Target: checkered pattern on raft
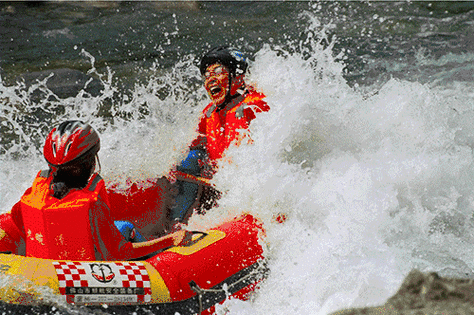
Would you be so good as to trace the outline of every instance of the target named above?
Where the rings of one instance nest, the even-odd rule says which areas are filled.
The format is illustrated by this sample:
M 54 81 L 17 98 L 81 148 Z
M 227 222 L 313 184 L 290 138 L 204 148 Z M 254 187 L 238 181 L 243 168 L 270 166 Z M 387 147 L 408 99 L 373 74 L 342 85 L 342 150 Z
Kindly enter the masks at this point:
M 123 280 L 122 283 L 123 287 L 140 288 L 145 288 L 145 294 L 151 294 L 151 288 L 150 279 L 145 266 L 140 263 L 136 263 L 123 262 L 119 263 L 116 263 L 116 265 L 121 267 L 119 273 L 127 280 Z
M 61 261 L 63 262 L 53 262 L 53 266 L 55 267 L 58 278 L 59 284 L 60 293 L 65 294 L 66 287 L 89 287 L 88 281 L 86 277 L 86 271 L 84 267 L 81 263 L 77 262 Z
M 98 286 L 112 288 L 143 288 L 144 295 L 138 295 L 138 302 L 149 302 L 151 299 L 151 287 L 150 278 L 144 264 L 140 262 L 129 262 L 103 263 L 112 267 L 115 271 L 115 277 L 118 281 L 113 285 L 109 283 L 107 284 L 100 284 L 93 278 L 89 266 L 95 263 L 91 263 L 70 261 L 54 261 L 53 266 L 55 267 L 59 283 L 59 290 L 62 295 L 66 295 L 66 287 L 81 288 L 97 287 Z

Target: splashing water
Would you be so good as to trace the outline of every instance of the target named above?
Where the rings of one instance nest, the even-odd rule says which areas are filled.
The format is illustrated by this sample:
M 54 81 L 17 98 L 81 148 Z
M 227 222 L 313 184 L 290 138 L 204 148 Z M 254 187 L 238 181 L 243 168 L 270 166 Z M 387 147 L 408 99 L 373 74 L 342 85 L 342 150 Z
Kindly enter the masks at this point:
M 230 310 L 229 314 L 267 314 L 271 313 L 326 314 L 345 307 L 381 304 L 394 293 L 407 273 L 415 267 L 423 271 L 434 271 L 446 276 L 473 277 L 473 193 L 472 118 L 474 102 L 471 83 L 458 82 L 448 86 L 434 86 L 401 80 L 392 79 L 375 92 L 367 93 L 363 88 L 349 87 L 342 77 L 342 63 L 331 56 L 331 44 L 324 48 L 313 40 L 309 59 L 304 49 L 291 54 L 280 53 L 278 49 L 266 47 L 259 52 L 251 77 L 266 94 L 271 111 L 260 115 L 251 128 L 254 144 L 229 150 L 230 164 L 223 162 L 215 181 L 220 189 L 228 192 L 221 202 L 223 213 L 232 209 L 248 210 L 264 220 L 268 235 L 267 239 L 270 276 L 261 286 L 252 302 L 229 301 L 224 309 Z M 288 218 L 284 224 L 275 223 L 274 216 L 283 212 Z
M 381 304 L 395 292 L 405 275 L 413 268 L 458 277 L 473 277 L 473 201 L 474 92 L 472 82 L 454 82 L 447 84 L 425 84 L 399 79 L 391 79 L 379 88 L 351 86 L 343 78 L 344 54 L 333 56 L 333 40 L 327 37 L 325 28 L 313 15 L 304 13 L 310 20 L 305 39 L 284 47 L 265 45 L 255 57 L 248 80 L 266 94 L 271 110 L 258 116 L 249 130 L 253 143 L 230 148 L 213 182 L 224 194 L 219 206 L 204 217 L 196 216 L 191 219 L 190 228 L 208 228 L 243 211 L 252 213 L 263 221 L 266 229 L 265 254 L 269 261 L 270 273 L 249 302 L 230 300 L 216 310 L 220 314 L 326 314 L 345 307 Z M 99 154 L 104 178 L 112 185 L 126 186 L 132 181 L 164 175 L 183 156 L 186 146 L 195 135 L 194 127 L 206 100 L 197 69 L 192 65 L 193 56 L 188 56 L 167 72 L 155 67 L 146 70 L 149 80 L 147 84 L 138 84 L 127 94 L 121 94 L 114 85 L 112 71 L 104 75 L 96 72 L 91 56 L 91 73 L 99 77 L 105 87 L 101 96 L 94 97 L 82 91 L 77 97 L 62 100 L 54 97 L 42 82 L 36 84 L 46 94 L 37 105 L 30 102 L 32 90 L 24 91 L 21 86 L 0 86 L 2 136 L 0 197 L 2 212 L 8 211 L 26 189 L 39 169 L 46 167 L 41 155 L 41 142 L 50 126 L 64 119 L 79 118 L 90 122 L 101 134 L 102 148 Z M 274 217 L 283 213 L 288 219 L 283 223 L 276 223 Z

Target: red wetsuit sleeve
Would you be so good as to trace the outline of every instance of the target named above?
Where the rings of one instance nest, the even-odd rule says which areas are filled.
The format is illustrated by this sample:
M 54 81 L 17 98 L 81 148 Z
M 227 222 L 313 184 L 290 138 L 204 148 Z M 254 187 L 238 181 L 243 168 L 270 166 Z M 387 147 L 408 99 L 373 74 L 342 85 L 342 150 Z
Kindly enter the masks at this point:
M 0 241 L 0 245 L 1 251 L 10 251 L 16 254 L 25 255 L 24 240 L 23 222 L 21 214 L 21 206 L 19 201 L 12 208 L 11 212 L 0 214 L 0 228 L 6 233 Z
M 255 100 L 254 104 L 256 107 L 255 112 L 257 113 L 262 112 L 266 112 L 270 110 L 270 108 L 269 106 L 264 100 L 260 99 L 256 101 Z M 264 97 L 263 95 L 262 97 Z
M 11 213 L 11 217 L 15 227 L 16 227 L 16 231 L 18 234 L 19 232 L 18 237 L 24 238 L 25 234 L 22 214 L 21 211 L 21 203 L 19 200 L 12 208 Z M 28 193 L 28 189 L 25 193 L 25 194 Z
M 99 193 L 98 201 L 90 208 L 89 213 L 92 233 L 96 254 L 96 260 L 106 261 L 121 260 L 128 260 L 142 257 L 174 244 L 172 239 L 167 243 L 162 242 L 162 243 L 154 245 L 135 248 L 132 243 L 125 240 L 125 239 L 118 230 L 115 225 L 110 214 L 110 208 Z
M 202 114 L 202 115 L 197 127 L 198 136 L 192 141 L 190 147 L 191 149 L 200 148 L 205 148 L 206 140 L 206 119 L 205 114 Z
M 266 102 L 260 99 L 264 97 L 263 94 L 260 94 L 260 98 L 254 101 L 250 104 L 244 110 L 244 115 L 247 121 L 248 122 L 249 122 L 256 118 L 256 114 L 261 112 L 265 112 L 269 111 L 270 108 Z
M 198 149 L 202 149 L 206 147 L 206 140 L 205 136 L 200 135 L 194 139 L 189 147 L 191 150 Z
M 99 194 L 98 201 L 94 203 L 89 210 L 89 217 L 91 226 L 92 238 L 93 238 L 96 260 L 108 261 L 109 260 L 121 260 L 119 256 L 121 256 L 122 250 L 129 242 L 126 241 L 115 226 L 110 213 L 110 208 Z

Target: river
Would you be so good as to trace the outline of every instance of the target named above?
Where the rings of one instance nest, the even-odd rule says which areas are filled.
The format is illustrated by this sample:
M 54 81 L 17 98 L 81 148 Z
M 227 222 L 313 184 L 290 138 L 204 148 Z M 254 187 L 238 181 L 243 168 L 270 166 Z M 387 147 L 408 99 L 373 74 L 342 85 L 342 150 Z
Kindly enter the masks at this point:
M 250 301 L 230 300 L 218 308 L 219 314 L 327 314 L 343 308 L 378 305 L 394 294 L 409 270 L 433 271 L 445 276 L 474 278 L 474 157 L 474 2 L 266 2 L 70 2 L 0 3 L 0 115 L 0 211 L 7 212 L 30 185 L 38 170 L 47 167 L 40 150 L 49 127 L 67 118 L 79 118 L 91 123 L 101 133 L 101 173 L 109 186 L 125 187 L 135 180 L 164 175 L 185 153 L 188 142 L 194 137 L 199 113 L 208 101 L 197 66 L 201 55 L 213 45 L 232 44 L 250 56 L 251 64 L 247 80 L 266 94 L 271 111 L 259 115 L 250 128 L 253 143 L 228 150 L 232 163 L 223 162 L 213 182 L 224 193 L 219 206 L 204 217 L 192 218 L 190 228 L 206 228 L 246 210 L 262 219 L 267 232 L 265 244 L 270 273 Z M 84 91 L 69 98 L 58 98 L 41 83 L 34 84 L 47 94 L 36 95 L 15 80 L 24 73 L 59 68 L 77 69 L 99 80 L 104 88 L 97 96 Z M 272 218 L 279 213 L 286 213 L 287 221 L 279 225 Z

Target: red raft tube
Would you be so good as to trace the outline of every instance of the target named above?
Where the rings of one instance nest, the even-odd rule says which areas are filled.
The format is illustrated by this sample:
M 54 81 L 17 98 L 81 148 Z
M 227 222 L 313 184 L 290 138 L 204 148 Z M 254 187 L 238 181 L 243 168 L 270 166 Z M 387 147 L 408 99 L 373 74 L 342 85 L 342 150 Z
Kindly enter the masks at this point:
M 245 300 L 258 283 L 264 278 L 267 271 L 264 262 L 261 237 L 264 232 L 259 221 L 250 215 L 246 214 L 231 221 L 204 232 L 195 232 L 190 242 L 183 246 L 171 247 L 147 259 L 136 261 L 62 261 L 27 257 L 10 254 L 0 254 L 0 279 L 4 280 L 0 292 L 0 311 L 7 312 L 33 314 L 57 313 L 59 303 L 51 304 L 51 300 L 64 301 L 73 305 L 112 314 L 188 314 L 213 314 L 216 305 L 231 297 Z M 49 292 L 47 299 L 44 292 Z

